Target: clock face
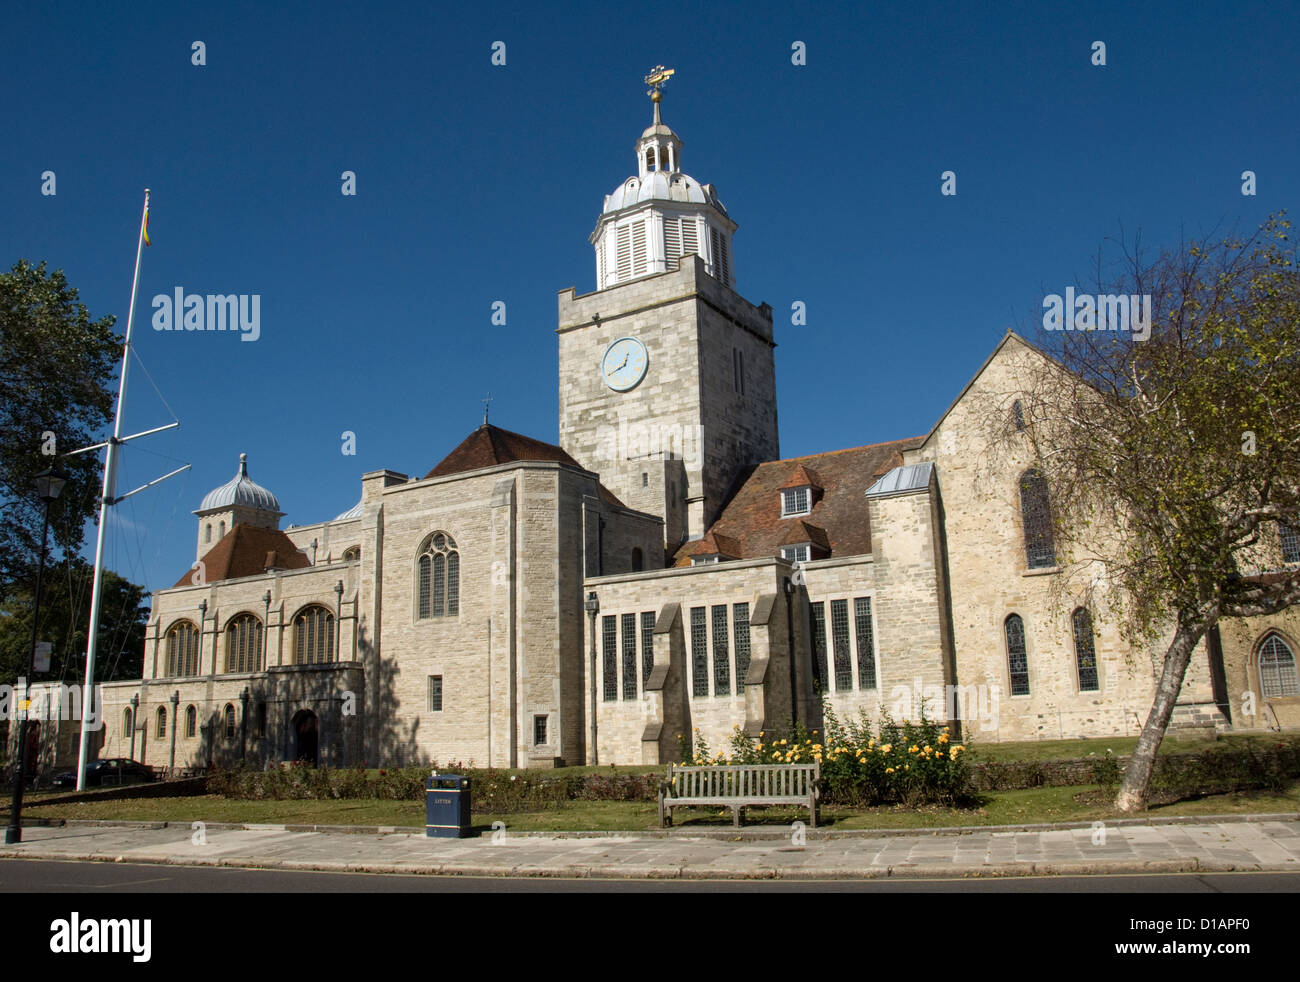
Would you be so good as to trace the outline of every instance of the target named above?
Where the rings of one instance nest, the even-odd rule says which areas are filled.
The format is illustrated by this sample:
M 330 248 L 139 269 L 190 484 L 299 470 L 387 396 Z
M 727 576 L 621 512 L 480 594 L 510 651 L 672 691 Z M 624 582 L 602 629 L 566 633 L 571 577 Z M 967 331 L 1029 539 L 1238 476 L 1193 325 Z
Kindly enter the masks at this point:
M 648 357 L 645 347 L 637 338 L 623 337 L 612 342 L 607 349 L 601 361 L 601 374 L 606 384 L 615 391 L 626 391 L 635 387 L 645 376 L 648 366 Z

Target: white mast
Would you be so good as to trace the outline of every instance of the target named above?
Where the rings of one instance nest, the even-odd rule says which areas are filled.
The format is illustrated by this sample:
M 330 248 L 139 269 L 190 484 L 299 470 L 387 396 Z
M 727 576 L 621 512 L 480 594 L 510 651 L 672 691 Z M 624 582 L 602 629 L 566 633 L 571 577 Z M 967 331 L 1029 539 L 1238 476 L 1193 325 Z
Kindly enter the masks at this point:
M 123 438 L 121 434 L 123 408 L 128 376 L 134 313 L 143 246 L 145 242 L 150 192 L 146 187 L 139 235 L 123 354 L 119 389 L 112 437 L 107 442 L 72 452 L 79 453 L 107 446 L 96 545 L 85 679 L 81 720 L 77 785 L 77 790 L 84 790 L 89 740 L 89 731 L 85 724 L 93 710 L 95 664 L 100 610 L 102 579 L 102 563 L 109 508 L 125 498 L 187 469 L 191 465 L 185 465 L 118 498 L 114 498 L 118 447 L 134 438 L 174 427 L 178 422 Z

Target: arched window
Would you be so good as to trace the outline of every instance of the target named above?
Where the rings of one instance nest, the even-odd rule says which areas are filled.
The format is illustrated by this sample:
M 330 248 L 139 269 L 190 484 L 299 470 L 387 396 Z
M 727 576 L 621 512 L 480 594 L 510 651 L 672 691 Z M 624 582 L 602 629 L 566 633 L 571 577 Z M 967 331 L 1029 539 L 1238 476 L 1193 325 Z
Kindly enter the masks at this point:
M 226 631 L 226 661 L 225 672 L 230 673 L 254 672 L 262 670 L 263 628 L 261 620 L 251 613 L 241 613 L 229 621 Z
M 310 606 L 299 612 L 294 621 L 295 633 L 295 664 L 320 664 L 334 661 L 334 615 L 322 606 Z
M 1080 607 L 1074 611 L 1072 618 L 1079 688 L 1083 692 L 1099 690 L 1099 681 L 1095 650 L 1093 625 L 1090 613 L 1086 608 Z
M 192 676 L 198 674 L 198 634 L 196 626 L 188 621 L 178 621 L 168 630 L 166 638 L 166 676 Z
M 167 725 L 167 709 L 161 705 L 156 712 L 156 737 L 160 739 L 166 737 Z
M 343 561 L 360 561 L 360 547 L 352 547 L 345 550 L 342 557 Z
M 459 555 L 455 541 L 444 532 L 436 532 L 424 543 L 417 560 L 417 617 L 421 619 L 459 615 Z
M 122 720 L 122 730 L 123 736 L 129 738 L 133 729 L 133 710 L 129 707 L 124 710 Z
M 642 549 L 634 547 L 632 551 L 631 563 L 633 572 L 638 572 L 643 571 L 644 563 Z
M 1049 568 L 1056 565 L 1051 512 L 1046 477 L 1039 471 L 1032 469 L 1023 474 L 1020 479 L 1020 496 L 1027 564 L 1030 569 Z
M 225 738 L 229 741 L 235 740 L 236 735 L 236 714 L 233 704 L 227 703 L 223 712 Z
M 206 524 L 205 535 L 205 543 L 210 543 L 212 539 L 212 526 L 210 522 Z
M 1006 618 L 1004 626 L 1008 658 L 1008 664 L 1012 695 L 1028 695 L 1030 691 L 1024 628 L 1022 619 L 1015 613 Z
M 185 717 L 185 736 L 192 739 L 196 733 L 197 713 L 195 705 L 189 705 L 186 710 Z
M 219 538 L 223 538 L 226 532 L 225 524 L 224 520 L 219 522 Z
M 1297 668 L 1294 653 L 1278 634 L 1270 633 L 1259 649 L 1258 664 L 1263 698 L 1282 698 L 1300 695 L 1300 680 L 1297 675 Z
M 1026 427 L 1022 404 L 1018 399 L 1013 404 L 1012 409 L 1013 421 L 1017 431 L 1024 431 Z

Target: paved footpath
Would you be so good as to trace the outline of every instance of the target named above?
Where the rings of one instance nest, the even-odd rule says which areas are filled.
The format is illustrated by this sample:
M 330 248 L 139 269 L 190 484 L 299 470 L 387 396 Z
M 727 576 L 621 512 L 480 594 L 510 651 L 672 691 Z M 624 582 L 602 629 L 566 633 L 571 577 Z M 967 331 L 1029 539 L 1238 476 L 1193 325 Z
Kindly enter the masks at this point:
M 1098 873 L 1268 870 L 1300 871 L 1300 815 L 1289 814 L 1240 820 L 1205 818 L 1193 823 L 1160 824 L 1118 823 L 1097 827 L 945 830 L 926 833 L 808 831 L 801 845 L 788 829 L 767 826 L 744 829 L 679 829 L 666 833 L 487 834 L 467 839 L 431 839 L 411 829 L 313 830 L 300 827 L 207 824 L 200 835 L 184 824 L 76 823 L 55 827 L 26 827 L 22 844 L 0 847 L 0 858 L 84 860 L 311 870 L 473 875 L 641 878 L 872 878 L 892 876 L 990 876 Z

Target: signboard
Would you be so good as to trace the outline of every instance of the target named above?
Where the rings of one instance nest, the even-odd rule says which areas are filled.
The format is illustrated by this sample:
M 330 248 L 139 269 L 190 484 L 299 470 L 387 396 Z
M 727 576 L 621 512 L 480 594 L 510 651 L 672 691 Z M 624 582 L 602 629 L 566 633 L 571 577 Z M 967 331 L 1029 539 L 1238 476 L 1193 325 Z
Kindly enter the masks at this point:
M 52 643 L 48 642 L 39 642 L 35 645 L 34 654 L 34 672 L 41 673 L 50 671 L 51 661 Z

